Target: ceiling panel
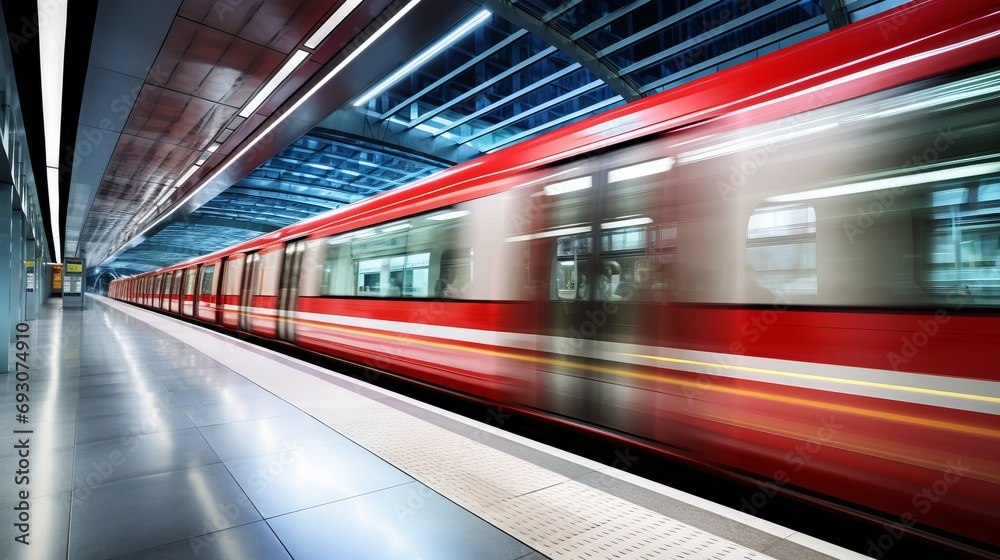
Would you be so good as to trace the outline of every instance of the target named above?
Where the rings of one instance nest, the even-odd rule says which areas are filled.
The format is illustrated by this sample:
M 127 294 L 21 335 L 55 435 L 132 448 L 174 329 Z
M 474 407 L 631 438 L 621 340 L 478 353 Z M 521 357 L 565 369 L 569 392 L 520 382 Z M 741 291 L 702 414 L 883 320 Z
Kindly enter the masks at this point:
M 179 15 L 263 46 L 288 54 L 298 46 L 315 25 L 320 22 L 330 6 L 330 2 L 321 0 L 262 0 L 239 2 L 228 0 L 187 0 L 181 7 Z
M 147 79 L 147 83 L 235 107 L 241 107 L 270 75 L 275 71 L 286 57 L 281 53 L 187 19 L 177 18 L 174 23 Z
M 107 169 L 105 184 L 109 178 L 133 181 L 140 180 L 156 183 L 167 183 L 193 164 L 202 152 L 135 136 L 122 134 Z
M 231 118 L 237 113 L 239 109 L 147 84 L 143 87 L 123 133 L 161 142 L 189 148 L 200 151 L 206 149 L 218 133 L 223 130 Z

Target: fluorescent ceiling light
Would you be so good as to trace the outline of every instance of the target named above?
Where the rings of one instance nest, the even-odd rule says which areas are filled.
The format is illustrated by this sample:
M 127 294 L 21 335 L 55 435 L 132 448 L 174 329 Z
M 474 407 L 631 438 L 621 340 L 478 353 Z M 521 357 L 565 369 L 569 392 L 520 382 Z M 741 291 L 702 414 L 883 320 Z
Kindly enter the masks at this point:
M 601 229 L 611 229 L 628 227 L 648 224 L 653 222 L 652 218 L 644 217 L 639 218 L 634 218 L 614 221 L 601 224 Z
M 353 105 L 360 106 L 391 86 L 403 77 L 407 75 L 446 48 L 450 46 L 488 19 L 492 14 L 487 10 L 481 10 L 468 20 L 405 65 L 399 68 L 373 88 L 359 98 Z
M 408 229 L 412 226 L 407 223 L 399 224 L 392 226 L 387 227 L 382 229 L 382 233 L 389 233 L 402 230 Z
M 61 111 L 63 87 L 64 56 L 66 39 L 67 3 L 63 1 L 52 0 L 38 4 L 39 22 L 39 50 L 42 93 L 43 123 L 45 138 L 45 151 L 47 187 L 54 249 L 57 262 L 61 261 L 60 202 L 58 175 L 60 143 Z
M 332 32 L 360 4 L 363 0 L 349 0 L 339 7 L 304 44 L 305 48 L 316 49 Z
M 352 176 L 360 176 L 361 174 L 357 172 L 350 170 L 342 169 L 338 169 L 339 172 Z
M 358 160 L 357 162 L 360 166 L 361 165 L 369 167 L 377 168 L 380 166 L 377 164 L 373 163 L 362 160 Z
M 190 168 L 173 183 L 174 187 L 179 187 L 198 170 L 201 168 L 197 165 L 194 165 Z
M 47 167 L 46 169 L 50 195 L 49 200 L 50 218 L 52 226 L 53 242 L 56 262 L 61 262 L 61 233 L 59 229 L 59 209 L 58 186 L 58 169 L 54 167 Z M 55 185 L 55 193 L 53 196 L 53 185 Z
M 156 202 L 156 206 L 158 206 L 165 202 L 177 189 L 179 187 L 170 187 L 172 188 L 165 189 L 163 193 Z
M 232 155 L 195 189 L 194 189 L 176 205 L 181 206 L 198 195 L 205 186 L 210 184 L 247 153 L 262 139 L 266 137 L 279 126 L 301 106 L 359 56 L 420 2 L 415 0 L 405 6 L 376 31 L 356 49 L 348 55 L 322 78 L 297 101 L 284 111 L 234 155 Z M 142 236 L 157 225 L 162 220 L 168 217 L 170 213 L 163 213 L 161 220 L 156 221 L 142 231 L 138 236 Z M 130 247 L 128 242 L 105 260 L 111 260 L 123 251 Z M 190 170 L 182 177 L 185 181 L 195 170 Z M 465 169 L 482 164 L 477 162 L 463 167 Z M 174 185 L 180 185 L 181 181 L 176 181 Z
M 246 118 L 253 114 L 274 91 L 310 54 L 306 51 L 302 50 L 298 50 L 265 85 L 240 112 L 239 116 Z
M 571 192 L 587 189 L 592 187 L 592 177 L 586 176 L 562 182 L 550 184 L 544 187 L 542 192 L 548 196 L 554 196 Z
M 803 201 L 868 192 L 886 189 L 904 187 L 940 181 L 947 181 L 1000 172 L 1000 163 L 992 162 L 972 165 L 961 167 L 873 180 L 782 195 L 767 198 L 765 202 L 788 202 Z
M 42 94 L 44 130 L 46 141 L 45 151 L 46 157 L 46 166 L 59 167 L 59 156 L 64 59 L 66 35 L 67 2 L 52 0 L 47 2 L 41 2 L 38 7 L 40 15 L 39 30 L 39 48 Z
M 672 169 L 675 163 L 675 159 L 671 157 L 659 159 L 608 171 L 608 183 L 615 183 L 666 172 Z
M 469 214 L 469 211 L 457 210 L 434 215 L 428 217 L 428 220 L 437 221 L 444 221 L 458 218 L 463 217 Z

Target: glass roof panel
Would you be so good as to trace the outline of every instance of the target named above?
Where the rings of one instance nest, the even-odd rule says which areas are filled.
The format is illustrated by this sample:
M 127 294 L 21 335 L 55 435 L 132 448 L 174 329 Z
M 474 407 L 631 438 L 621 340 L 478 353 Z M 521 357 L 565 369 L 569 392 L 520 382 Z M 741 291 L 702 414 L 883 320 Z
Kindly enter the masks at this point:
M 642 89 L 675 73 L 724 56 L 728 53 L 736 50 L 822 15 L 822 11 L 813 0 L 801 0 L 759 18 L 747 18 L 746 23 L 739 23 L 733 18 L 730 31 L 723 31 L 727 27 L 700 30 L 706 35 L 683 46 L 683 35 L 670 39 L 663 34 L 652 36 L 610 56 L 621 65 L 628 77 Z M 699 29 L 688 26 L 674 26 L 687 28 L 694 33 Z M 671 29 L 667 32 L 676 32 L 678 29 Z M 661 53 L 669 55 L 664 58 Z M 687 48 L 678 48 L 673 45 Z

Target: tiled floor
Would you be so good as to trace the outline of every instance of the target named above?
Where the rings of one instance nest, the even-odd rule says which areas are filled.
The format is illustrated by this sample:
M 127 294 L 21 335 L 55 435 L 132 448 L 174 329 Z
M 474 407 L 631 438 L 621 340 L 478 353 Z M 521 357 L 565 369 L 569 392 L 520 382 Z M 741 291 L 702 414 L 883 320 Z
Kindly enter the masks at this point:
M 205 355 L 120 312 L 90 302 L 85 310 L 61 310 L 60 300 L 51 300 L 29 332 L 29 423 L 16 422 L 17 387 L 13 374 L 0 380 L 0 559 L 206 558 L 273 559 L 284 558 L 461 558 L 494 559 L 541 558 L 532 549 L 464 510 L 316 420 Z M 19 492 L 28 492 L 28 546 L 16 542 Z M 18 442 L 28 436 L 30 474 L 26 485 L 13 482 L 20 460 Z M 32 429 L 32 434 L 14 434 L 16 429 Z

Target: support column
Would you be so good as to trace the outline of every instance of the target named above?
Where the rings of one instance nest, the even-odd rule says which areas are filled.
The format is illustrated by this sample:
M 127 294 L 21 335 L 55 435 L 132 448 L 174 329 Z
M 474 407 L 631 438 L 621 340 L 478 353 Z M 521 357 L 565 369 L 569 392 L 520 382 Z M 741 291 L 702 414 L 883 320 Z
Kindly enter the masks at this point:
M 13 239 L 11 218 L 13 213 L 13 204 L 14 190 L 13 185 L 0 183 L 0 342 L 0 369 L 4 372 L 10 372 L 13 366 L 10 341 L 16 327 L 18 311 L 13 309 L 10 294 L 11 277 L 19 273 L 12 256 Z

